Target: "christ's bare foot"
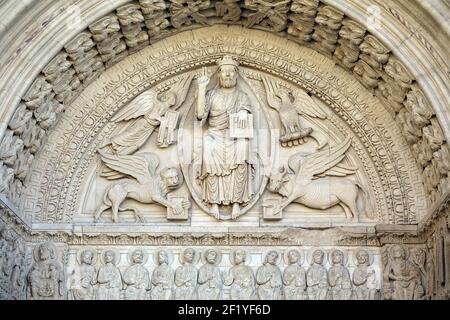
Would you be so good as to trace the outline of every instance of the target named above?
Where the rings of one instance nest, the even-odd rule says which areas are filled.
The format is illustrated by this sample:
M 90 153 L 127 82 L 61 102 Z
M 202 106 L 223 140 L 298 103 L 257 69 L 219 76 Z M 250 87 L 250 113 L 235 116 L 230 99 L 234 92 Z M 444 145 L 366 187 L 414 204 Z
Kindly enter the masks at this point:
M 220 215 L 219 208 L 218 204 L 212 204 L 211 208 L 211 212 L 214 216 L 216 219 L 220 219 Z
M 233 205 L 232 214 L 231 212 L 231 217 L 233 220 L 237 218 L 240 214 L 240 207 L 238 203 L 234 203 Z

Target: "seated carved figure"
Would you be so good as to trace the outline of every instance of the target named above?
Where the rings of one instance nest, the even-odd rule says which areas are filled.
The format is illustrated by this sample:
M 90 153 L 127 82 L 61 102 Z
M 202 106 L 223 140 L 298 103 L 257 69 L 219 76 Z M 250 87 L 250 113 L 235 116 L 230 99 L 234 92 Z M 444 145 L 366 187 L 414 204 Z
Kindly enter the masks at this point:
M 60 299 L 64 298 L 64 273 L 61 265 L 57 260 L 57 251 L 53 244 L 46 242 L 37 246 L 34 251 L 34 262 L 29 272 L 28 277 L 29 289 L 28 294 L 31 299 Z
M 326 300 L 328 296 L 328 288 L 327 271 L 323 265 L 324 261 L 324 252 L 321 250 L 314 250 L 312 257 L 312 261 L 311 265 L 306 274 L 307 278 L 307 291 L 309 300 Z
M 387 276 L 387 280 L 391 283 L 392 297 L 393 300 L 417 300 L 422 298 L 424 294 L 424 290 L 421 282 L 420 271 L 417 267 L 408 260 L 408 255 L 409 253 L 407 249 L 399 245 L 396 245 L 391 248 L 390 255 L 390 260 L 386 268 Z
M 96 269 L 94 265 L 96 260 L 94 251 L 90 249 L 86 249 L 81 252 L 80 257 L 80 266 L 77 271 L 78 273 L 79 283 L 72 284 L 70 290 L 72 294 L 72 298 L 75 300 L 91 300 L 95 299 L 95 295 L 96 291 L 94 286 L 95 286 L 97 280 L 96 277 Z M 75 269 L 73 274 L 76 273 Z

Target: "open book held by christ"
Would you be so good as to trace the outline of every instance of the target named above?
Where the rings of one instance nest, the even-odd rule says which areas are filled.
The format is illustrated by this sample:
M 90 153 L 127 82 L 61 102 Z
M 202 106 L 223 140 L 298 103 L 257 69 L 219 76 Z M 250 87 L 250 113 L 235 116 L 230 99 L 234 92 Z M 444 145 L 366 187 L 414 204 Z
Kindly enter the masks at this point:
M 229 119 L 230 123 L 229 125 L 230 133 L 230 137 L 235 138 L 253 138 L 253 115 L 251 114 L 247 114 L 246 125 L 246 127 L 244 128 L 239 127 L 239 113 L 232 113 L 234 114 L 230 114 Z

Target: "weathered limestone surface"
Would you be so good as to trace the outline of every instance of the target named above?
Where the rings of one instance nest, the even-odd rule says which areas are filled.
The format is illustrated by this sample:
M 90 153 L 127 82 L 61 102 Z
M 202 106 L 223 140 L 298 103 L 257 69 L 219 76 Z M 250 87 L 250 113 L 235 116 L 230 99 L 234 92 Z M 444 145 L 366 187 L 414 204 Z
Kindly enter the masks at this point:
M 448 9 L 441 3 L 369 0 L 344 2 L 327 0 L 133 1 L 82 0 L 76 3 L 24 1 L 14 7 L 9 0 L 0 5 L 0 63 L 0 299 L 143 300 L 189 299 L 388 300 L 450 299 L 449 173 L 450 169 L 450 105 L 448 101 L 448 27 L 441 23 Z

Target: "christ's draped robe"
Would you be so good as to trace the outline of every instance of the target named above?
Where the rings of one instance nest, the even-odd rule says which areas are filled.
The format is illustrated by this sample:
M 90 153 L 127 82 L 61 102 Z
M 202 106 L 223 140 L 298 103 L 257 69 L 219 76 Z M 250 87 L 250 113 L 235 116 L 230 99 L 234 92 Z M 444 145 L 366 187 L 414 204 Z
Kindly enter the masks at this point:
M 217 88 L 209 91 L 206 96 L 206 111 L 202 121 L 208 120 L 208 128 L 204 136 L 203 143 L 203 151 L 202 166 L 200 178 L 202 182 L 202 197 L 204 202 L 208 204 L 228 205 L 236 203 L 242 204 L 249 202 L 253 195 L 252 184 L 252 164 L 251 159 L 252 155 L 251 146 L 251 141 L 246 138 L 230 138 L 229 121 L 230 115 L 246 109 L 251 114 L 251 105 L 248 96 L 243 92 L 236 88 L 228 92 Z

